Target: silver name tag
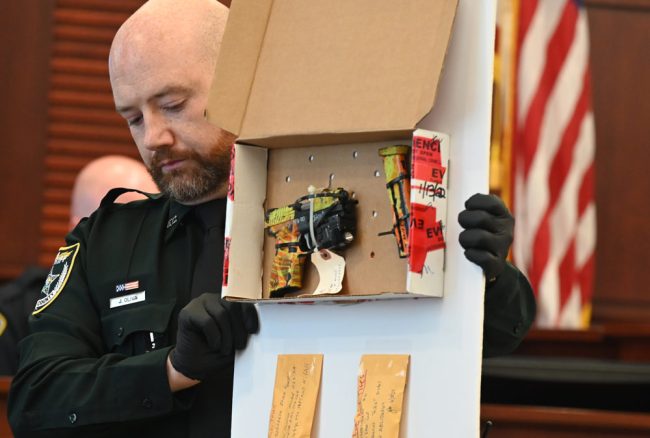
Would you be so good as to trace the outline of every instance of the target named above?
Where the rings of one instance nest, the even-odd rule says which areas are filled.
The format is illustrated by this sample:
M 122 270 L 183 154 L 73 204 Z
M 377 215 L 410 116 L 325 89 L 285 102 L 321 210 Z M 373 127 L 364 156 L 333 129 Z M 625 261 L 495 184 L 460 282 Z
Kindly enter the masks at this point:
M 113 308 L 131 304 L 145 301 L 145 291 L 141 291 L 133 294 L 112 298 L 110 300 L 110 308 Z

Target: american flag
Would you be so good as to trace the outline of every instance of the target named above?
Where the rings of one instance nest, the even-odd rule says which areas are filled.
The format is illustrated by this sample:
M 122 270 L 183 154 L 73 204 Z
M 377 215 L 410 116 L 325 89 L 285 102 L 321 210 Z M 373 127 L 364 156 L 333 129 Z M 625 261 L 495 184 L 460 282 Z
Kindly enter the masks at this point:
M 139 281 L 138 280 L 120 284 L 116 285 L 116 292 L 122 292 L 131 290 L 139 288 Z
M 513 191 L 513 206 L 516 222 L 513 255 L 515 263 L 528 276 L 537 295 L 538 308 L 537 323 L 539 327 L 579 328 L 587 326 L 590 318 L 596 232 L 596 215 L 594 199 L 594 165 L 595 145 L 594 120 L 591 108 L 588 23 L 585 9 L 579 2 L 572 0 L 521 0 L 519 4 L 515 88 L 514 133 L 512 167 Z

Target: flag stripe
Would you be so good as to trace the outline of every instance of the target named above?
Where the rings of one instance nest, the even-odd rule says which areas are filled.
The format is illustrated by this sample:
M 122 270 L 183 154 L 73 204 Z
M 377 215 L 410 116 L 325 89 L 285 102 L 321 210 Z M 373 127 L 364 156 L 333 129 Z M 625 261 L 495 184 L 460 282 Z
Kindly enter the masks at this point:
M 566 302 L 571 289 L 573 266 L 574 241 L 578 226 L 576 198 L 583 175 L 590 165 L 593 158 L 593 117 L 586 117 L 583 121 L 579 138 L 574 150 L 570 175 L 567 179 L 559 197 L 557 205 L 550 217 L 551 241 L 550 257 L 543 269 L 542 277 L 546 279 L 546 282 L 540 282 L 538 289 L 539 293 L 554 291 L 559 295 L 556 305 L 561 309 Z M 554 317 L 557 317 L 557 312 L 553 312 Z
M 524 1 L 520 6 L 520 16 L 519 21 L 520 31 L 518 37 L 518 46 L 521 46 L 524 35 L 526 35 L 531 24 L 533 17 L 538 6 L 538 0 L 530 0 L 528 1 Z
M 574 35 L 577 43 L 572 45 L 562 39 L 550 41 L 554 44 L 567 44 L 571 47 L 558 75 L 549 97 L 547 107 L 543 113 L 540 134 L 535 140 L 540 146 L 529 147 L 523 154 L 532 154 L 532 167 L 528 173 L 525 162 L 519 161 L 528 177 L 524 184 L 524 196 L 522 200 L 526 214 L 523 225 L 523 239 L 520 243 L 526 248 L 534 249 L 526 261 L 531 265 L 530 272 L 533 287 L 537 286 L 548 255 L 545 249 L 549 244 L 543 240 L 547 237 L 549 198 L 549 175 L 552 159 L 560 146 L 564 131 L 578 100 L 580 88 L 575 86 L 576 71 L 583 72 L 587 61 L 585 50 L 581 49 L 586 38 L 586 28 L 583 23 Z M 525 149 L 528 140 L 524 138 L 519 141 L 518 146 Z M 562 25 L 569 26 L 565 20 Z M 535 248 L 539 247 L 539 253 Z
M 591 204 L 594 197 L 594 174 L 595 170 L 593 162 L 585 174 L 581 186 L 579 190 L 578 201 L 578 211 L 581 216 L 585 211 Z
M 593 158 L 593 117 L 589 116 L 584 119 L 581 127 L 581 131 L 577 142 L 575 146 L 570 170 L 560 194 L 557 200 L 557 204 L 551 215 L 551 225 L 553 229 L 552 245 L 554 253 L 557 253 L 560 258 L 566 250 L 566 246 L 571 237 L 575 234 L 578 223 L 577 196 L 585 173 L 591 165 Z
M 567 58 L 560 68 L 558 75 L 553 75 L 557 82 L 551 89 L 546 107 L 539 117 L 541 123 L 540 128 L 533 128 L 537 134 L 533 136 L 520 136 L 516 145 L 521 157 L 516 161 L 519 166 L 518 173 L 524 173 L 520 178 L 525 178 L 523 191 L 525 195 L 520 200 L 527 204 L 519 207 L 515 202 L 515 212 L 521 215 L 525 210 L 524 224 L 522 244 L 524 248 L 531 248 L 548 204 L 548 170 L 551 159 L 555 154 L 560 142 L 561 134 L 578 97 L 579 88 L 575 87 L 575 71 L 581 62 L 586 62 L 586 56 L 581 48 L 582 44 L 573 44 L 563 39 L 551 38 L 549 44 L 564 44 L 572 47 L 568 52 Z M 578 33 L 579 41 L 583 41 L 586 30 L 583 26 Z M 519 133 L 522 130 L 531 129 L 530 124 L 520 127 Z M 525 261 L 528 265 L 532 256 L 528 256 Z M 561 24 L 568 26 L 568 22 L 564 20 Z M 532 141 L 537 143 L 532 146 L 527 146 Z M 551 3 L 545 2 L 546 8 Z M 532 162 L 532 169 L 527 166 Z M 550 47 L 545 53 L 551 52 Z M 566 4 L 572 6 L 571 1 Z
M 513 146 L 513 208 L 517 222 L 513 252 L 517 264 L 530 279 L 538 298 L 538 326 L 578 327 L 589 313 L 595 248 L 594 158 L 595 152 L 594 123 L 590 97 L 591 87 L 588 59 L 588 34 L 586 13 L 575 1 L 538 0 L 522 1 L 519 13 L 518 58 L 515 87 L 516 137 Z
M 559 195 L 570 169 L 573 151 L 573 147 L 577 140 L 583 120 L 586 115 L 589 108 L 589 70 L 586 69 L 581 93 L 577 105 L 561 141 L 558 150 L 551 167 L 549 176 L 551 209 L 553 206 L 553 202 Z
M 591 302 L 592 297 L 593 285 L 594 273 L 595 259 L 595 255 L 592 251 L 589 258 L 580 271 L 578 275 L 579 277 L 579 282 L 581 293 L 581 299 L 583 303 L 587 303 Z
M 549 189 L 548 200 L 548 206 L 536 232 L 534 241 L 530 281 L 534 288 L 538 288 L 541 275 L 548 261 L 550 252 L 551 226 L 556 229 L 556 238 L 561 242 L 555 244 L 554 252 L 563 251 L 559 248 L 568 236 L 564 236 L 563 229 L 570 235 L 573 229 L 571 225 L 574 221 L 574 201 L 577 181 L 569 185 L 567 180 L 572 176 L 581 175 L 583 170 L 575 165 L 588 166 L 592 159 L 589 146 L 593 139 L 589 138 L 584 141 L 578 141 L 579 135 L 587 135 L 591 127 L 584 124 L 587 111 L 589 82 L 586 81 L 579 99 L 570 121 L 563 135 L 547 177 Z M 587 149 L 576 152 L 583 154 L 576 157 L 574 155 L 576 142 Z M 574 188 L 562 198 L 561 190 L 568 190 L 569 186 Z M 550 219 L 553 214 L 559 216 L 559 220 L 554 220 L 552 225 Z M 566 206 L 556 206 L 560 199 L 564 199 Z M 542 199 L 535 198 L 540 204 Z
M 580 325 L 581 317 L 581 308 L 582 302 L 579 287 L 575 286 L 572 289 L 569 297 L 558 318 L 557 325 L 565 327 L 575 327 Z
M 578 141 L 575 147 L 570 176 L 566 181 L 555 208 L 550 216 L 548 230 L 550 237 L 550 244 L 549 255 L 544 266 L 534 265 L 531 269 L 530 278 L 534 288 L 550 307 L 543 307 L 543 312 L 547 314 L 549 324 L 556 325 L 560 310 L 566 302 L 571 289 L 566 285 L 572 282 L 565 278 L 574 266 L 573 259 L 573 254 L 574 239 L 578 226 L 575 199 L 580 184 L 593 159 L 593 117 L 589 116 L 583 120 Z M 543 272 L 535 272 L 534 269 L 541 269 Z M 535 247 L 534 256 L 538 254 Z
M 533 214 L 530 218 L 530 232 L 534 233 L 542 216 L 549 203 L 548 181 L 551 164 L 560 146 L 563 134 L 575 109 L 581 87 L 575 85 L 578 77 L 582 77 L 587 61 L 587 54 L 583 47 L 587 37 L 584 24 L 576 34 L 576 39 L 559 74 L 543 116 L 543 122 L 541 126 L 540 135 L 536 140 L 539 144 L 534 152 L 533 163 L 528 175 L 528 184 L 539 197 L 528 199 L 529 203 L 535 204 L 528 207 Z
M 596 241 L 593 237 L 593 232 L 596 227 L 596 212 L 595 203 L 592 201 L 581 216 L 577 231 L 576 244 L 576 264 L 581 269 L 588 263 L 595 250 L 595 245 Z
M 561 9 L 545 0 L 540 3 L 525 1 L 521 2 L 521 14 L 525 16 L 530 13 L 534 15 L 528 27 L 525 22 L 520 22 L 520 32 L 524 33 L 520 48 L 518 68 L 517 107 L 519 124 L 523 123 L 524 117 L 528 112 L 531 100 L 538 86 L 545 62 L 546 48 L 559 19 Z
M 573 40 L 577 15 L 571 1 L 567 1 L 563 14 L 554 34 L 549 42 L 546 55 L 546 62 L 540 80 L 526 116 L 523 128 L 520 132 L 521 142 L 524 146 L 524 175 L 528 174 L 534 158 L 544 117 L 549 114 L 546 110 L 547 103 L 555 87 L 569 50 L 574 46 L 563 42 Z
M 558 272 L 559 274 L 559 287 L 560 285 L 559 293 L 560 297 L 559 304 L 560 310 L 564 307 L 570 296 L 572 289 L 573 289 L 575 268 L 575 239 L 571 239 L 569 245 L 568 245 L 563 258 L 559 266 Z

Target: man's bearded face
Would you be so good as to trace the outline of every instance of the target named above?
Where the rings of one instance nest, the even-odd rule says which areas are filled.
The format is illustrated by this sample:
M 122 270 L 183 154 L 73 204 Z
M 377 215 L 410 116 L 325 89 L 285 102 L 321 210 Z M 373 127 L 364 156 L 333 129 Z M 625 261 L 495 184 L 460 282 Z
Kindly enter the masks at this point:
M 194 150 L 186 150 L 182 152 L 175 152 L 170 149 L 160 149 L 153 156 L 149 167 L 149 171 L 161 192 L 183 203 L 190 203 L 195 200 L 203 198 L 218 190 L 227 180 L 230 166 L 230 155 L 221 148 L 216 147 L 202 154 Z M 175 166 L 165 166 L 164 163 L 173 163 L 181 160 L 183 165 Z

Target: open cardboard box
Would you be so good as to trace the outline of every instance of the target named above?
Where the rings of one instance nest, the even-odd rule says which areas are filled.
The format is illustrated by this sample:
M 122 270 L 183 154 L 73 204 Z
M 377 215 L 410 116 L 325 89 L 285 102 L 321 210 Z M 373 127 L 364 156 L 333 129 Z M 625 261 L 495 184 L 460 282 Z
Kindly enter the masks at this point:
M 226 298 L 283 302 L 424 296 L 442 296 L 443 251 L 430 251 L 426 269 L 420 275 L 408 271 L 407 260 L 399 258 L 394 235 L 377 236 L 392 228 L 391 210 L 379 147 L 397 144 L 411 144 L 415 126 L 432 108 L 458 0 L 332 0 L 324 3 L 314 0 L 233 0 L 208 107 L 209 120 L 239 137 L 234 153 L 226 226 L 226 250 L 223 294 Z M 354 192 L 358 201 L 356 240 L 344 252 L 346 269 L 342 292 L 336 295 L 311 296 L 319 277 L 311 263 L 306 262 L 303 292 L 280 299 L 269 299 L 267 280 L 274 252 L 274 240 L 264 233 L 264 209 L 288 205 L 307 193 L 307 186 L 325 187 L 330 185 Z M 425 204 L 436 201 L 427 190 L 416 189 L 427 181 L 412 181 L 412 200 Z M 441 205 L 438 211 L 438 221 L 447 215 Z M 449 139 L 439 134 L 444 146 L 449 144 Z

